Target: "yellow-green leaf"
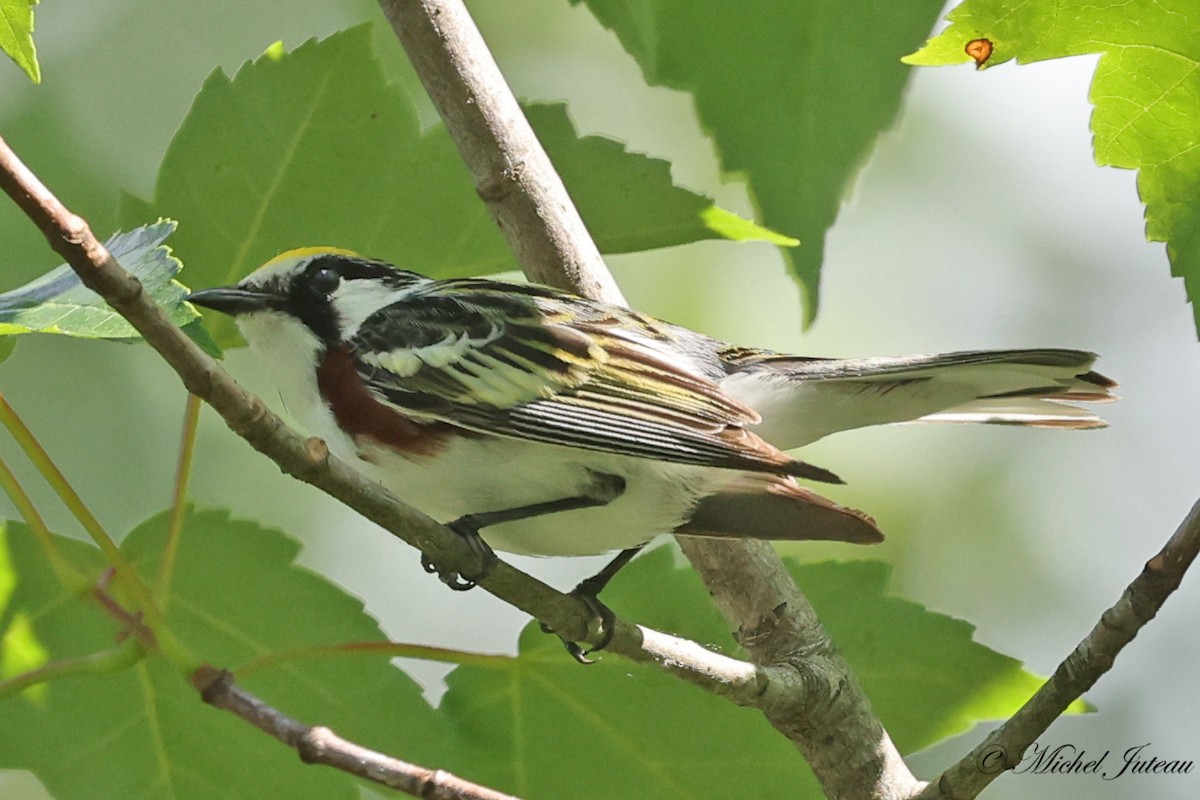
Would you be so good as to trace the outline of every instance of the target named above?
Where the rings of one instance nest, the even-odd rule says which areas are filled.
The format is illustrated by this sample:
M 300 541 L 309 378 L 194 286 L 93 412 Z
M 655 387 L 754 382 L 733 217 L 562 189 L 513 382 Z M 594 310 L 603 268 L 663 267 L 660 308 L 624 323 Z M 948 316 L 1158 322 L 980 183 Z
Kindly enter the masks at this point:
M 40 0 L 0 0 L 0 47 L 29 77 L 35 83 L 40 83 L 41 75 L 32 35 L 34 28 L 34 7 Z

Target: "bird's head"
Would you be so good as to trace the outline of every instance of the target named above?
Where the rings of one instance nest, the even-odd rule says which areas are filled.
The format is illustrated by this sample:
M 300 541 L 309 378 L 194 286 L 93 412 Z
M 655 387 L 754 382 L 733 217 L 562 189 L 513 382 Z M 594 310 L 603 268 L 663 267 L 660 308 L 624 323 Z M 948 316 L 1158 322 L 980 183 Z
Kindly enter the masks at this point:
M 366 318 L 426 278 L 415 273 L 400 270 L 385 262 L 364 258 L 348 250 L 326 247 L 312 247 L 287 251 L 268 261 L 234 286 L 198 290 L 186 297 L 191 303 L 233 316 L 246 339 L 253 347 L 261 336 L 291 334 L 300 336 L 318 348 L 327 347 L 352 335 Z

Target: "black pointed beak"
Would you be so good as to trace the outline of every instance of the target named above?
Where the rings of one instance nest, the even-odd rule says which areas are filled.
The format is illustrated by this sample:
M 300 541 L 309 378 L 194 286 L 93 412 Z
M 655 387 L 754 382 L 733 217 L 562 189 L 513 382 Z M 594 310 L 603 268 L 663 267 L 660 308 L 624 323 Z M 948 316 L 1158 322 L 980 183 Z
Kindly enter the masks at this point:
M 236 287 L 218 287 L 191 292 L 185 299 L 193 304 L 218 311 L 232 316 L 264 310 L 284 310 L 287 299 L 279 294 Z

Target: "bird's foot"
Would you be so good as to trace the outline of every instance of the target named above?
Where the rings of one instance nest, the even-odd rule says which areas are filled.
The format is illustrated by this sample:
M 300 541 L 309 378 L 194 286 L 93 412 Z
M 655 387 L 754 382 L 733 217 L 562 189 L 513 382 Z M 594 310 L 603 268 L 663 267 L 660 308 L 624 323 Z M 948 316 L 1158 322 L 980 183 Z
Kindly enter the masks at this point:
M 468 514 L 445 525 L 464 539 L 478 559 L 478 568 L 470 574 L 464 574 L 444 568 L 434 562 L 424 553 L 421 557 L 421 564 L 426 573 L 435 574 L 448 587 L 456 591 L 466 591 L 472 589 L 491 572 L 498 560 L 493 550 L 483 540 L 479 534 L 480 525 Z
M 589 658 L 590 655 L 604 649 L 611 641 L 614 633 L 616 621 L 615 615 L 597 596 L 597 591 L 593 591 L 589 584 L 591 578 L 580 583 L 569 595 L 577 598 L 584 602 L 592 613 L 599 621 L 600 642 L 586 648 L 577 642 L 565 638 L 544 623 L 539 623 L 543 632 L 558 635 L 568 653 L 580 664 L 589 665 L 595 663 L 595 659 Z

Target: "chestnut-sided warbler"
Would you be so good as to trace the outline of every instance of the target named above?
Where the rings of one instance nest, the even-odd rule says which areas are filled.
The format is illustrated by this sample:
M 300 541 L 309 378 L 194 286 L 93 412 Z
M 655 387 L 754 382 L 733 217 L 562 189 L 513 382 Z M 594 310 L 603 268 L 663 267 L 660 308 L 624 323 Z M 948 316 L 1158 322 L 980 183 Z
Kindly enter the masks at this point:
M 795 479 L 840 482 L 833 474 L 784 453 L 840 430 L 913 420 L 997 423 L 1064 428 L 1096 428 L 1106 424 L 1091 412 L 1059 401 L 1108 401 L 1113 382 L 1090 369 L 1095 354 L 1065 349 L 1005 350 L 846 360 L 810 358 L 735 346 L 625 308 L 594 302 L 549 287 L 476 279 L 435 280 L 342 250 L 312 247 L 283 253 L 233 287 L 197 290 L 189 301 L 234 316 L 251 350 L 275 382 L 286 410 L 313 436 L 404 500 L 472 539 L 512 553 L 580 556 L 638 547 L 659 534 L 876 542 L 883 538 L 871 518 L 818 496 Z M 473 582 L 439 572 L 450 585 L 467 589 Z

